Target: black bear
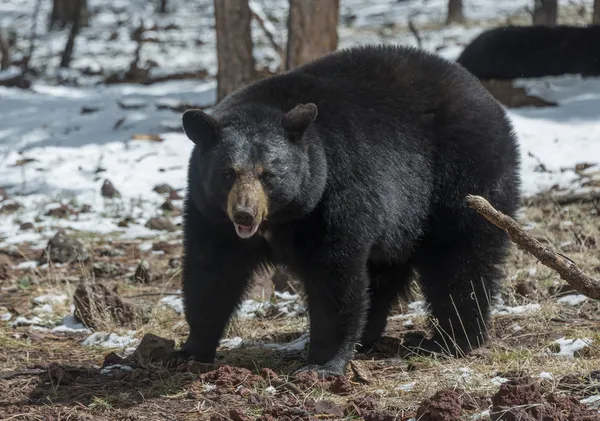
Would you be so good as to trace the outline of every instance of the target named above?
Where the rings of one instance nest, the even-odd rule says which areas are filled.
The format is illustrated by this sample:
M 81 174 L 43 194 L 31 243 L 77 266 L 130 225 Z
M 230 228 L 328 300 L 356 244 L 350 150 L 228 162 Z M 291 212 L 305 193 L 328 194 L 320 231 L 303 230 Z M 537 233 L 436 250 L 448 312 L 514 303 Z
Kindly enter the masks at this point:
M 511 26 L 492 29 L 479 35 L 465 48 L 457 60 L 457 62 L 478 78 L 484 80 L 496 79 L 501 80 L 508 80 L 520 78 L 533 78 L 571 74 L 580 74 L 584 76 L 600 76 L 600 25 L 586 27 L 564 26 L 549 27 L 545 26 Z
M 484 195 L 498 210 L 513 216 L 517 208 L 519 193 L 519 158 L 516 140 L 503 109 L 473 76 L 456 64 L 417 49 L 394 46 L 369 46 L 338 51 L 283 74 L 258 81 L 236 92 L 215 106 L 210 115 L 200 110 L 187 110 L 182 117 L 185 133 L 195 144 L 189 163 L 188 188 L 184 209 L 183 297 L 190 336 L 171 362 L 191 357 L 202 362 L 212 362 L 226 324 L 242 298 L 254 271 L 265 264 L 284 265 L 302 281 L 309 311 L 310 339 L 307 368 L 323 374 L 341 375 L 357 346 L 369 347 L 383 334 L 390 308 L 407 287 L 416 271 L 438 332 L 431 338 L 413 337 L 404 340 L 407 347 L 428 352 L 465 353 L 485 342 L 490 298 L 495 294 L 509 244 L 506 234 L 466 207 L 466 194 Z

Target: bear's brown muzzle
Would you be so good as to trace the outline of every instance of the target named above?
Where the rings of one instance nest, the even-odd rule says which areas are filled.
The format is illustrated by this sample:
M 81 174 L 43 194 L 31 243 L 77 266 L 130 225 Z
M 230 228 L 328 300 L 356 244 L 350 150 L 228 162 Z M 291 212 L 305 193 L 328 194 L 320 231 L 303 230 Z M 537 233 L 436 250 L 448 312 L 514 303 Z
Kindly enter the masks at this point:
M 268 199 L 261 182 L 255 174 L 239 174 L 231 189 L 228 196 L 227 211 L 229 218 L 234 224 L 236 231 L 241 238 L 248 238 L 255 234 L 259 225 L 267 218 L 268 210 Z

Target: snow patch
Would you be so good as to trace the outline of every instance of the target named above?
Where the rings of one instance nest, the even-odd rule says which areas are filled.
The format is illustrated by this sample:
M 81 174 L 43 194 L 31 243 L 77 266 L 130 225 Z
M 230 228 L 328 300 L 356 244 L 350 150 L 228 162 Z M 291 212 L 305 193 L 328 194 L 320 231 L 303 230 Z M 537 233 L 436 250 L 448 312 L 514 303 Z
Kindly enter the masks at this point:
M 87 346 L 96 346 L 104 348 L 121 348 L 129 346 L 135 344 L 139 342 L 139 340 L 132 337 L 135 332 L 129 332 L 128 335 L 121 336 L 114 333 L 104 332 L 96 332 L 87 337 L 82 343 L 82 345 Z
M 575 353 L 589 346 L 593 343 L 593 340 L 589 338 L 583 339 L 568 339 L 563 337 L 553 342 L 560 346 L 560 351 L 552 354 L 554 355 L 566 357 L 573 358 Z
M 582 294 L 571 294 L 560 298 L 556 301 L 559 303 L 572 306 L 576 306 L 590 299 L 586 296 Z
M 66 332 L 73 333 L 77 333 L 81 332 L 86 333 L 91 333 L 91 330 L 86 327 L 81 323 L 77 321 L 73 315 L 67 315 L 62 319 L 62 324 L 55 327 L 50 330 L 54 333 L 61 332 L 68 333 Z
M 179 314 L 183 314 L 184 312 L 183 299 L 181 296 L 171 295 L 172 296 L 168 296 L 161 298 L 160 302 L 165 305 L 169 306 Z
M 404 384 L 394 387 L 393 390 L 397 392 L 408 392 L 412 391 L 416 383 L 417 382 L 412 382 Z

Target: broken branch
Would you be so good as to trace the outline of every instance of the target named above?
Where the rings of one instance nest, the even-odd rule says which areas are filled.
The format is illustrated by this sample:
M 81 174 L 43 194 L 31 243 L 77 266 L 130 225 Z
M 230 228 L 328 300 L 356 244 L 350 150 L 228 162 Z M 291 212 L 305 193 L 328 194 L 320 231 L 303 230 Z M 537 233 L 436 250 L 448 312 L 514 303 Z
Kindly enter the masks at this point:
M 512 218 L 495 209 L 487 200 L 480 196 L 472 195 L 467 195 L 466 199 L 468 206 L 476 211 L 490 222 L 506 232 L 514 243 L 522 249 L 528 252 L 538 259 L 541 263 L 557 272 L 560 277 L 582 294 L 593 299 L 600 299 L 600 281 L 587 275 L 571 260 L 551 250 L 543 245 L 524 231 L 522 227 Z

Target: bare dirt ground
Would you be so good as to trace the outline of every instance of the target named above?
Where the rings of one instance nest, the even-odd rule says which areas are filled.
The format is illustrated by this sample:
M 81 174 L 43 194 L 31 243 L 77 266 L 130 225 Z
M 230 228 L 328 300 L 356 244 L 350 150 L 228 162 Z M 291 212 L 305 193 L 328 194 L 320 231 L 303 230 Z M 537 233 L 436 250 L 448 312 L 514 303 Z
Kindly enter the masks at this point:
M 277 311 L 263 312 L 253 318 L 235 319 L 226 332 L 226 338 L 242 337 L 246 342 L 241 347 L 224 346 L 214 367 L 191 363 L 167 370 L 160 360 L 185 338 L 186 328 L 182 316 L 159 300 L 178 291 L 180 242 L 155 243 L 152 250 L 140 251 L 135 242 L 82 240 L 91 259 L 28 269 L 23 262 L 40 259 L 44 250 L 31 250 L 27 244 L 0 253 L 0 314 L 5 313 L 0 330 L 0 419 L 7 420 L 147 420 L 276 420 L 341 419 L 352 420 L 457 420 L 461 419 L 546 420 L 597 420 L 600 401 L 600 302 L 579 297 L 550 270 L 537 263 L 532 257 L 515 248 L 508 265 L 501 305 L 496 303 L 491 342 L 471 355 L 456 359 L 397 356 L 403 334 L 425 327 L 425 317 L 400 303 L 388 326 L 385 339 L 370 353 L 357 355 L 345 378 L 320 380 L 310 373 L 295 377 L 290 374 L 303 364 L 303 353 L 277 350 L 259 344 L 288 343 L 302 337 L 307 327 L 305 315 L 283 315 Z M 600 274 L 600 209 L 597 203 L 560 206 L 551 204 L 527 206 L 520 220 L 536 238 L 566 254 L 590 274 Z M 127 345 L 117 344 L 110 348 L 82 344 L 91 332 L 52 329 L 52 324 L 28 323 L 35 315 L 60 325 L 62 317 L 73 313 L 73 295 L 81 302 L 95 302 L 97 309 L 84 316 L 95 332 L 111 332 L 144 340 L 133 354 Z M 104 296 L 110 296 L 116 286 L 120 298 L 110 302 L 111 306 L 126 306 L 115 316 L 99 304 Z M 87 292 L 100 293 L 85 301 L 85 288 L 77 290 L 81 280 L 87 281 Z M 60 297 L 49 308 L 42 297 Z M 141 261 L 147 260 L 151 269 L 144 271 L 138 268 Z

